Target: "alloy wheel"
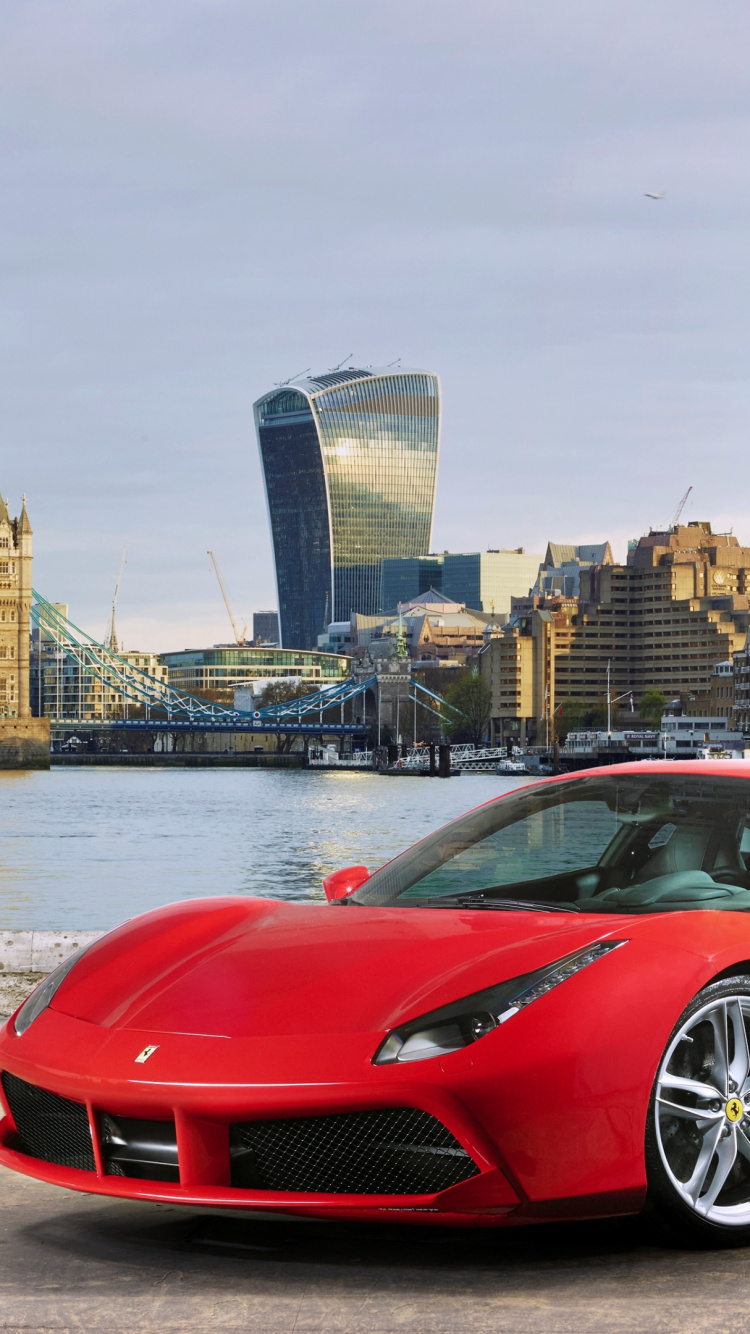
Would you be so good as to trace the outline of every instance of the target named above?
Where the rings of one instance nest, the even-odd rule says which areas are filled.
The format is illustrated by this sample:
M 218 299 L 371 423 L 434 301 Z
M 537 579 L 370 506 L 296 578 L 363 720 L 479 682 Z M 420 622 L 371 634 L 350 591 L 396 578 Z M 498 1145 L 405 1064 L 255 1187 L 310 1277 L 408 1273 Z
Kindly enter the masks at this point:
M 655 1089 L 654 1112 L 656 1139 L 663 1167 L 674 1190 L 695 1219 L 722 1226 L 748 1228 L 750 1220 L 750 995 L 732 994 L 717 997 L 690 1014 L 671 1041 L 660 1066 Z

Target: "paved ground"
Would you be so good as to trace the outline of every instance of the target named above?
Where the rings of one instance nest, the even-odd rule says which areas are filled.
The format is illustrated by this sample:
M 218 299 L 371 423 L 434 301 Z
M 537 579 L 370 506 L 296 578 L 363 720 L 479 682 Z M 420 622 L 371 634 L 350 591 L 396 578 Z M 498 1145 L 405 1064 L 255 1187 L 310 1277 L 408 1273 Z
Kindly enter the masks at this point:
M 436 1334 L 621 1334 L 685 1334 L 750 1330 L 750 1250 L 695 1253 L 663 1246 L 638 1219 L 500 1233 L 300 1223 L 269 1219 L 252 1221 L 202 1212 L 116 1202 L 59 1191 L 0 1169 L 0 1330 L 27 1334 L 159 1332 L 257 1331 L 261 1334 Z
M 24 972 L 4 972 L 0 973 L 0 1025 L 8 1017 L 42 979 L 47 974 L 28 971 Z

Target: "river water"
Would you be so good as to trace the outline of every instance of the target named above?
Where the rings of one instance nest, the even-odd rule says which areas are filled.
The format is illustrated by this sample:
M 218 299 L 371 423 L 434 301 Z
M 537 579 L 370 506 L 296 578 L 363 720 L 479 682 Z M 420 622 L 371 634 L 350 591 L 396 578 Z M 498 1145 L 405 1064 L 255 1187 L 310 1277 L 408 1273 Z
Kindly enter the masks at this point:
M 260 895 L 293 899 L 322 898 L 321 878 L 337 868 L 361 862 L 373 869 L 459 813 L 529 780 L 489 775 L 466 775 L 448 780 L 388 777 L 370 773 L 245 769 L 52 768 L 49 772 L 0 773 L 0 929 L 107 929 L 125 918 L 177 899 L 226 894 Z

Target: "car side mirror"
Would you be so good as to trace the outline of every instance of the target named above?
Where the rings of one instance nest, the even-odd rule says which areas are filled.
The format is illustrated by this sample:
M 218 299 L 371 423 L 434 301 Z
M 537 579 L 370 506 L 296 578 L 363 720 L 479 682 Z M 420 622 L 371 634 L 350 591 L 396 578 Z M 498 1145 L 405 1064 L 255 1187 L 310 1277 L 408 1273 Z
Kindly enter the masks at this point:
M 371 877 L 368 868 L 360 865 L 340 869 L 323 879 L 323 886 L 327 900 L 332 901 L 346 899 Z

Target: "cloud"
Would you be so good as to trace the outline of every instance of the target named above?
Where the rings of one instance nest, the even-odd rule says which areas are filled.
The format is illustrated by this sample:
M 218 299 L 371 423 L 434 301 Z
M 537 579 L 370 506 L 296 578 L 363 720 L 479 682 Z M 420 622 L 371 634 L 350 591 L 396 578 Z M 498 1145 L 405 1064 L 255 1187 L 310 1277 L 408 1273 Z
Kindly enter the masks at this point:
M 505 0 L 317 0 L 313 5 L 271 0 L 8 0 L 0 58 L 2 438 L 0 485 L 15 503 L 25 489 L 35 530 L 36 585 L 93 630 L 105 622 L 123 542 L 130 552 L 121 597 L 146 649 L 222 638 L 222 609 L 205 567 L 205 550 L 214 547 L 236 602 L 247 611 L 275 603 L 270 547 L 251 413 L 252 399 L 298 369 L 336 364 L 350 348 L 364 365 L 402 360 L 439 371 L 444 389 L 444 433 L 435 530 L 436 547 L 519 546 L 542 551 L 547 540 L 626 539 L 669 515 L 691 482 L 696 517 L 715 517 L 750 541 L 747 341 L 750 303 L 745 252 L 750 194 L 746 59 L 750 14 L 741 3 L 549 0 L 523 7 Z

